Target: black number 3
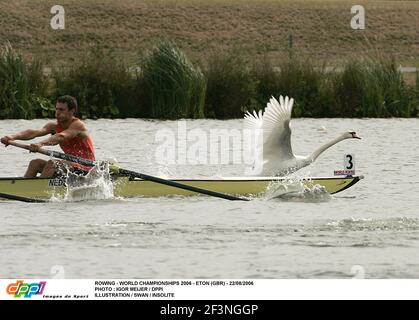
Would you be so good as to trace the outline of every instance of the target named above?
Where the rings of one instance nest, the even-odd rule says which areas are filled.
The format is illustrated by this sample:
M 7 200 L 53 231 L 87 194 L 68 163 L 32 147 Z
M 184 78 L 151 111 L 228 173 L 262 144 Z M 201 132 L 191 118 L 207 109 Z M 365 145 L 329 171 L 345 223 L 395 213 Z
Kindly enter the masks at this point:
M 353 162 L 352 164 L 353 158 L 351 155 L 346 155 L 347 158 L 349 158 L 349 162 L 348 160 L 349 166 L 348 166 L 345 168 L 349 170 L 353 168 Z

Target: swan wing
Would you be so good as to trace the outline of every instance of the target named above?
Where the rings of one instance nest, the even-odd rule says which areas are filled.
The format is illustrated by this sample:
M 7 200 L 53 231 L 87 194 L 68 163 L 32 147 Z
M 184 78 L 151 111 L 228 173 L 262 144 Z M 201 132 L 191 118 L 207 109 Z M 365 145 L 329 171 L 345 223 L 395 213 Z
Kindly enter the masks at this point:
M 258 154 L 259 152 L 261 157 L 262 155 L 263 139 L 263 114 L 262 110 L 257 111 L 259 112 L 253 111 L 252 113 L 248 112 L 245 113 L 244 119 L 243 126 L 245 130 L 250 130 L 252 135 L 255 139 L 255 146 L 257 150 Z
M 291 130 L 290 125 L 292 110 L 294 99 L 287 97 L 280 96 L 278 101 L 272 96 L 263 115 L 262 127 L 263 131 L 263 149 L 264 159 L 274 156 L 278 160 L 284 160 L 293 159 L 294 157 L 291 144 Z
M 245 152 L 248 152 L 249 157 L 253 163 L 251 171 L 245 173 L 252 175 L 258 175 L 262 169 L 264 164 L 263 155 L 263 111 L 259 110 L 257 113 L 256 111 L 250 112 L 246 112 L 244 117 L 243 128 L 249 132 L 246 132 L 247 141 L 248 142 L 247 147 L 243 146 Z
M 253 111 L 253 113 L 247 111 L 245 114 L 244 119 L 244 128 L 253 130 L 262 129 L 263 121 L 263 115 L 262 110 L 259 110 L 259 112 Z

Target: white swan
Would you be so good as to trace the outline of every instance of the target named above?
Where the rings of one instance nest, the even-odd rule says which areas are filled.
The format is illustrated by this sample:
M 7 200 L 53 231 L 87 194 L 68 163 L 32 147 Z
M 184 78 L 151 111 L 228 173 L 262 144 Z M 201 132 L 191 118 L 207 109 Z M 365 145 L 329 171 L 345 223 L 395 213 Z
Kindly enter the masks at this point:
M 264 112 L 260 111 L 257 114 L 254 110 L 253 113 L 246 112 L 244 120 L 244 128 L 260 131 L 258 150 L 261 150 L 261 143 L 264 151 L 260 152 L 259 159 L 255 161 L 252 174 L 264 176 L 286 175 L 307 166 L 316 160 L 320 154 L 335 144 L 346 139 L 362 139 L 353 132 L 346 132 L 335 139 L 317 149 L 311 155 L 303 156 L 294 155 L 291 144 L 291 130 L 290 125 L 292 109 L 294 101 L 292 98 L 280 96 L 279 102 L 273 97 L 270 99 Z

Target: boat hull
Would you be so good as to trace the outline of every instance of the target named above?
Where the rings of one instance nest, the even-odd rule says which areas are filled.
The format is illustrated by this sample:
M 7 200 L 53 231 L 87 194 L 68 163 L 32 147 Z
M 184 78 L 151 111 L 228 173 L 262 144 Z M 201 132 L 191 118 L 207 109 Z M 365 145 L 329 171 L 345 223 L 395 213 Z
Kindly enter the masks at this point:
M 255 178 L 234 178 L 212 179 L 174 179 L 174 181 L 196 187 L 234 195 L 257 195 L 265 192 L 268 188 L 274 184 L 280 184 L 285 185 L 289 184 L 289 179 L 277 177 Z M 66 181 L 62 178 L 46 179 L 36 178 L 32 179 L 18 178 L 0 178 L 0 193 L 36 199 L 48 199 L 54 196 L 59 197 L 65 195 L 67 191 Z M 113 178 L 114 195 L 117 197 L 154 197 L 177 196 L 188 196 L 197 195 L 197 193 L 190 191 L 177 188 L 139 179 L 131 179 L 127 177 L 118 176 Z M 317 185 L 323 186 L 331 195 L 345 190 L 353 185 L 363 178 L 362 176 L 350 176 L 346 177 L 309 178 L 302 180 L 303 186 L 310 187 Z M 80 191 L 84 189 L 81 186 Z

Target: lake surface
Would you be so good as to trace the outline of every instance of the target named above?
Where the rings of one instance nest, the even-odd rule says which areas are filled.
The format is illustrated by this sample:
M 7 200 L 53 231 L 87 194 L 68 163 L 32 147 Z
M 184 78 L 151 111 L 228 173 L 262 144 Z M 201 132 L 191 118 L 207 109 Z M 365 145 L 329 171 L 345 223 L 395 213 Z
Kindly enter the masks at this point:
M 44 204 L 31 204 L 8 201 L 0 201 L 0 278 L 7 278 L 227 278 L 350 278 L 356 275 L 368 278 L 419 278 L 419 119 L 295 119 L 293 123 L 293 145 L 295 154 L 307 154 L 347 130 L 355 130 L 364 140 L 346 140 L 329 149 L 311 166 L 301 171 L 299 176 L 333 176 L 333 170 L 343 169 L 343 157 L 347 153 L 356 155 L 356 174 L 365 175 L 365 179 L 346 191 L 332 196 L 314 193 L 303 193 L 284 198 L 258 198 L 248 202 L 234 202 L 206 197 L 144 199 L 122 199 L 114 198 L 73 202 L 61 201 Z M 149 121 L 128 119 L 86 121 L 94 139 L 97 155 L 101 159 L 116 159 L 122 167 L 146 173 L 167 176 L 242 176 L 245 164 L 198 165 L 158 164 L 156 134 L 162 130 L 176 130 L 179 123 L 172 121 Z M 30 160 L 40 156 L 10 147 L 0 149 L 1 176 L 21 176 Z M 241 129 L 242 121 L 195 120 L 186 122 L 187 128 L 208 131 L 212 129 Z M 10 134 L 22 129 L 43 126 L 45 120 L 15 121 L 0 121 L 0 135 Z

